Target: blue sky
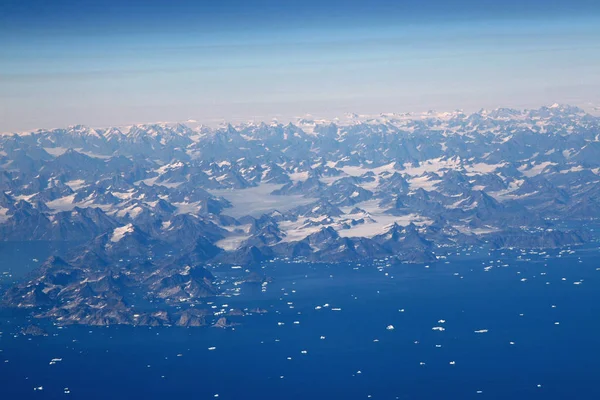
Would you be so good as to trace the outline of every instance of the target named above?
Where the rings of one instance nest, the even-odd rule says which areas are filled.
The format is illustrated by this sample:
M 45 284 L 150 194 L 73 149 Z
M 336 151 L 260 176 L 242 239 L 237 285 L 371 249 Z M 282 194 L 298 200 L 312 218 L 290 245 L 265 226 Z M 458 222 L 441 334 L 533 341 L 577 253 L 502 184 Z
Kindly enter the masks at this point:
M 82 123 L 94 126 L 121 125 L 140 122 L 197 120 L 202 121 L 290 118 L 307 114 L 329 117 L 349 112 L 367 113 L 457 109 L 471 110 L 501 106 L 534 107 L 559 101 L 589 107 L 600 104 L 600 2 L 588 0 L 557 1 L 553 0 L 489 1 L 462 0 L 280 1 L 132 1 L 12 0 L 0 2 L 0 131 L 17 131 Z

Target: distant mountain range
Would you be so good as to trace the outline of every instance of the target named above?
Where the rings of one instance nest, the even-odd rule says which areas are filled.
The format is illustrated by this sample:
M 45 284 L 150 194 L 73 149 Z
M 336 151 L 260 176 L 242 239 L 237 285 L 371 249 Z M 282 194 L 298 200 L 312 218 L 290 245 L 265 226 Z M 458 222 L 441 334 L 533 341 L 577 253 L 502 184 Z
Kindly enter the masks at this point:
M 341 262 L 386 259 L 390 262 L 434 262 L 450 248 L 483 245 L 495 248 L 542 248 L 581 244 L 595 238 L 590 227 L 600 216 L 600 119 L 576 107 L 558 104 L 533 110 L 499 109 L 468 114 L 460 112 L 366 116 L 348 115 L 342 120 L 326 121 L 300 120 L 295 124 L 255 123 L 215 128 L 177 124 L 136 125 L 123 130 L 115 128 L 96 129 L 80 126 L 0 136 L 0 241 L 70 241 L 75 244 L 72 253 L 50 259 L 26 282 L 20 282 L 3 295 L 4 305 L 46 308 L 41 314 L 73 323 L 156 325 L 160 324 L 205 325 L 206 311 L 184 307 L 220 293 L 205 265 L 218 263 L 251 265 L 273 259 L 303 259 L 313 262 Z M 127 306 L 127 295 L 133 288 L 149 298 L 180 305 L 177 312 L 159 310 L 135 316 Z

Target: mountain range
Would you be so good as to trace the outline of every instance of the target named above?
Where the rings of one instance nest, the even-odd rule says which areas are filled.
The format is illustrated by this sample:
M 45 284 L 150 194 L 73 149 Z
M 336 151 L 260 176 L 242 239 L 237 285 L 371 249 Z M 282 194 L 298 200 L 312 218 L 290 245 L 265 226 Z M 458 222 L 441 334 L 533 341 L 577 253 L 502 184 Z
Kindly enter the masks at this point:
M 446 113 L 355 115 L 332 121 L 300 119 L 295 123 L 249 123 L 213 128 L 180 124 L 153 124 L 97 129 L 79 126 L 0 136 L 0 241 L 67 241 L 73 244 L 69 253 L 53 257 L 25 281 L 16 283 L 3 294 L 4 305 L 44 309 L 37 314 L 70 323 L 98 324 L 125 323 L 141 325 L 174 324 L 188 326 L 204 325 L 209 312 L 201 307 L 203 300 L 221 293 L 207 267 L 224 264 L 251 266 L 275 259 L 301 259 L 313 262 L 345 262 L 383 259 L 396 263 L 430 263 L 440 259 L 450 249 L 480 246 L 495 248 L 546 248 L 582 244 L 595 239 L 593 224 L 600 216 L 600 118 L 572 106 L 556 104 L 532 110 L 499 109 L 468 114 L 458 111 Z M 128 296 L 133 291 L 167 308 L 133 313 Z M 248 310 L 224 310 L 219 315 L 252 313 Z M 217 321 L 219 327 L 230 326 L 228 321 Z

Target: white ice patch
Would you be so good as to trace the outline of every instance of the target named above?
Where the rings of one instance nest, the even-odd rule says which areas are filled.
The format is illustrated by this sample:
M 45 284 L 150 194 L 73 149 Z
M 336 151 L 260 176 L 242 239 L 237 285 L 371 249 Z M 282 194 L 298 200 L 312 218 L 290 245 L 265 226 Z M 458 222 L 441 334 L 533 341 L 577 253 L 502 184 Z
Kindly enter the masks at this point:
M 78 152 L 92 158 L 102 159 L 107 160 L 105 159 L 109 159 L 113 156 L 107 155 L 103 155 L 91 152 L 82 151 L 84 150 L 82 149 L 76 149 Z
M 442 181 L 440 180 L 434 180 L 427 176 L 419 176 L 409 180 L 410 189 L 413 190 L 421 188 L 427 191 L 431 191 L 435 190 L 436 186 Z
M 561 174 L 565 174 L 573 172 L 579 172 L 584 170 L 584 168 L 582 166 L 578 165 L 579 166 L 572 167 L 568 169 L 559 171 Z
M 433 172 L 437 173 L 445 169 L 459 169 L 463 165 L 462 160 L 458 157 L 454 157 L 449 159 L 443 158 L 439 158 L 426 160 L 421 162 L 418 166 L 413 166 L 409 163 L 405 163 L 403 166 L 402 172 L 412 176 L 419 176 L 429 172 Z
M 72 209 L 78 205 L 73 202 L 75 197 L 74 193 L 73 195 L 66 196 L 61 198 L 50 201 L 46 204 L 49 208 L 58 211 L 68 211 Z
M 374 168 L 367 168 L 360 166 L 345 166 L 340 169 L 346 174 L 350 176 L 354 176 L 356 177 L 364 175 L 365 173 L 372 172 L 376 175 L 380 175 L 384 172 L 388 172 L 392 173 L 395 171 L 394 166 L 395 163 L 390 163 L 388 164 Z
M 525 180 L 515 180 L 509 183 L 509 187 L 507 189 L 495 192 L 491 192 L 488 194 L 498 201 L 502 201 L 519 197 L 520 196 L 513 195 L 512 193 L 521 187 Z
M 213 195 L 223 197 L 229 201 L 233 207 L 223 210 L 223 214 L 238 218 L 239 217 L 249 215 L 257 217 L 276 210 L 283 212 L 298 206 L 308 204 L 316 200 L 312 198 L 306 198 L 301 195 L 272 195 L 271 192 L 280 188 L 284 185 L 276 184 L 263 183 L 255 187 L 244 189 L 236 189 L 208 190 Z
M 497 169 L 502 167 L 506 165 L 505 163 L 495 164 L 480 163 L 476 163 L 476 164 L 469 165 L 465 165 L 465 170 L 470 173 L 485 174 L 494 172 Z
M 118 242 L 128 233 L 132 233 L 134 230 L 133 226 L 131 223 L 124 226 L 117 228 L 114 230 L 110 240 L 114 243 Z
M 519 167 L 518 170 L 525 176 L 529 177 L 533 177 L 538 175 L 542 173 L 548 166 L 557 165 L 556 163 L 548 162 L 541 162 L 543 163 L 536 164 L 531 167 L 528 170 L 526 165 Z
M 134 220 L 142 211 L 143 213 L 143 208 L 136 205 L 130 205 L 132 206 L 119 210 L 116 214 L 117 216 L 122 217 L 129 216 L 129 218 L 133 218 Z
M 249 239 L 252 235 L 245 235 L 241 234 L 239 235 L 234 235 L 223 239 L 216 242 L 215 245 L 220 248 L 226 251 L 230 251 L 237 250 L 245 240 Z
M 171 170 L 175 170 L 184 167 L 184 166 L 183 162 L 179 161 L 176 162 L 164 165 L 157 169 L 156 172 L 162 175 L 163 174 Z
M 195 215 L 200 213 L 202 207 L 200 202 L 196 202 L 190 203 L 180 202 L 182 203 L 173 203 L 173 204 L 177 209 L 175 213 L 176 215 L 179 214 L 190 214 Z
M 489 226 L 490 227 L 472 228 L 471 227 L 464 225 L 457 225 L 453 227 L 458 230 L 460 232 L 466 234 L 484 235 L 489 234 L 500 231 L 500 229 L 495 227 Z
M 306 181 L 309 177 L 309 175 L 308 171 L 303 171 L 305 172 L 297 172 L 289 174 L 289 178 L 294 182 L 302 182 Z
M 117 198 L 121 200 L 128 200 L 132 198 L 133 194 L 132 190 L 131 192 L 111 192 L 112 195 Z
M 340 207 L 345 214 L 341 217 L 332 218 L 333 222 L 330 224 L 310 224 L 310 222 L 318 222 L 324 218 L 299 218 L 295 221 L 281 221 L 278 225 L 279 229 L 286 234 L 282 241 L 285 242 L 292 242 L 301 240 L 313 233 L 318 232 L 321 228 L 329 226 L 334 228 L 341 237 L 372 237 L 386 232 L 394 222 L 402 226 L 408 226 L 411 222 L 417 225 L 422 225 L 431 224 L 430 220 L 417 214 L 411 214 L 396 216 L 385 213 L 385 209 L 379 207 L 378 200 L 374 199 L 358 203 L 354 205 L 366 211 L 366 214 L 347 214 L 354 207 Z M 362 218 L 367 216 L 371 218 L 365 220 L 365 223 L 356 225 L 348 229 L 340 229 L 340 223 L 349 218 Z
M 47 147 L 42 148 L 49 154 L 55 157 L 57 157 L 65 153 L 68 149 L 69 148 L 59 147 L 51 147 L 53 148 Z
M 312 219 L 300 217 L 297 221 L 281 221 L 278 225 L 279 229 L 286 235 L 282 240 L 282 242 L 292 242 L 301 240 L 311 234 L 319 231 L 323 227 L 328 225 L 319 226 L 315 224 L 314 226 L 306 226 L 306 223 Z
M 78 180 L 72 180 L 65 183 L 68 186 L 74 191 L 76 191 L 81 188 L 85 186 L 86 186 L 86 184 L 85 180 L 81 179 L 76 179 Z

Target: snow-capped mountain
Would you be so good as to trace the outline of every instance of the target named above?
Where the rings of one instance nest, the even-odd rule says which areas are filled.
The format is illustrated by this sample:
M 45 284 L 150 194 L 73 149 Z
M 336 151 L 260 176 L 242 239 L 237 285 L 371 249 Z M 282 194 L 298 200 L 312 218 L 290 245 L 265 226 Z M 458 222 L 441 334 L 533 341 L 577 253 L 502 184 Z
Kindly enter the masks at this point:
M 460 112 L 413 114 L 350 115 L 333 121 L 301 119 L 294 124 L 260 123 L 193 128 L 180 124 L 155 124 L 97 129 L 80 126 L 0 136 L 0 240 L 56 240 L 73 242 L 77 246 L 65 261 L 84 276 L 101 273 L 105 268 L 146 271 L 138 278 L 158 296 L 173 285 L 146 282 L 153 269 L 160 270 L 163 277 L 173 276 L 173 253 L 185 264 L 222 263 L 255 263 L 274 258 L 298 258 L 326 262 L 386 258 L 399 262 L 435 261 L 447 248 L 480 245 L 496 247 L 551 247 L 583 243 L 594 238 L 586 227 L 600 217 L 600 119 L 576 107 L 558 104 L 533 110 L 496 109 L 467 114 Z M 193 293 L 209 293 L 214 289 L 179 277 L 193 289 Z

